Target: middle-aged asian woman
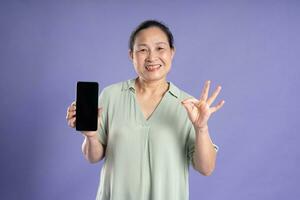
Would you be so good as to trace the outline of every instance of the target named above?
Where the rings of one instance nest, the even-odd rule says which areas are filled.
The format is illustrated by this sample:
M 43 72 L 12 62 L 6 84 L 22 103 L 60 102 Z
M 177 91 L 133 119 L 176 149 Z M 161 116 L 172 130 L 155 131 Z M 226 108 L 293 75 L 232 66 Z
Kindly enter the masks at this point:
M 208 121 L 211 115 L 223 106 L 224 101 L 220 101 L 217 105 L 211 106 L 221 90 L 220 86 L 209 96 L 210 81 L 206 81 L 199 100 L 181 90 L 172 83 L 167 81 L 167 76 L 170 70 L 175 51 L 172 34 L 167 26 L 160 22 L 153 20 L 149 20 L 141 23 L 132 33 L 129 44 L 129 55 L 137 74 L 137 78 L 114 84 L 103 89 L 99 98 L 99 125 L 98 131 L 82 132 L 84 139 L 82 150 L 87 160 L 94 163 L 104 159 L 97 196 L 98 200 L 187 200 L 189 195 L 188 188 L 188 170 L 191 163 L 195 169 L 205 176 L 211 175 L 215 167 L 217 148 L 212 141 L 209 134 Z M 67 118 L 69 126 L 75 128 L 76 114 L 76 105 L 74 101 L 68 109 Z

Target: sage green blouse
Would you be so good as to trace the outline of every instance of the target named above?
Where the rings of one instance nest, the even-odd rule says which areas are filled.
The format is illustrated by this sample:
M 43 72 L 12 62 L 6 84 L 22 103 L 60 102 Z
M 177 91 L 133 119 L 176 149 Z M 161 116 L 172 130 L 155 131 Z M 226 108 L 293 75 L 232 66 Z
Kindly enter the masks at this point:
M 195 134 L 194 129 L 185 109 L 181 103 L 181 101 L 191 96 L 179 89 L 169 81 L 169 88 L 156 108 L 150 117 L 146 120 L 136 100 L 135 87 L 135 78 L 121 83 L 114 84 L 103 89 L 99 97 L 99 106 L 103 108 L 101 122 L 101 126 L 99 132 L 99 141 L 106 146 L 105 158 L 101 172 L 100 182 L 96 199 L 99 200 L 188 200 L 189 193 L 188 176 L 189 166 L 192 161 L 192 156 L 194 152 Z

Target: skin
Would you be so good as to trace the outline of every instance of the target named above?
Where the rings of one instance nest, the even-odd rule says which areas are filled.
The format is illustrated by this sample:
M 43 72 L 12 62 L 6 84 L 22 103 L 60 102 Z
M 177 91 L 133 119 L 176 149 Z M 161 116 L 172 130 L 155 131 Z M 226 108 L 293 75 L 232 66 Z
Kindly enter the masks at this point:
M 156 27 L 150 27 L 139 32 L 136 37 L 132 51 L 129 51 L 129 56 L 133 64 L 135 70 L 138 76 L 135 83 L 137 101 L 144 115 L 145 119 L 149 118 L 159 103 L 164 94 L 168 90 L 167 75 L 171 68 L 172 61 L 175 53 L 175 49 L 170 48 L 166 34 L 163 31 Z M 221 86 L 218 86 L 209 98 L 208 94 L 210 86 L 210 81 L 206 81 L 206 82 L 199 99 L 191 98 L 186 99 L 182 102 L 193 125 L 196 133 L 195 146 L 195 152 L 193 156 L 193 167 L 202 174 L 206 176 L 210 175 L 213 171 L 215 167 L 216 157 L 216 152 L 210 137 L 208 125 L 208 121 L 212 114 L 221 108 L 225 102 L 221 101 L 215 106 L 211 106 L 221 90 Z M 85 138 L 82 146 L 82 150 L 87 160 L 93 163 L 100 161 L 104 157 L 105 147 L 98 140 L 96 135 L 97 131 L 92 132 L 81 132 Z M 74 128 L 76 120 L 76 104 L 73 102 L 67 111 L 67 120 L 70 127 Z M 99 116 L 102 111 L 101 107 L 99 111 Z
M 148 84 L 154 83 L 155 84 L 162 83 L 166 83 L 166 77 L 171 68 L 172 61 L 175 53 L 175 49 L 171 49 L 169 45 L 167 36 L 159 28 L 153 27 L 152 28 L 148 28 L 141 31 L 137 34 L 133 48 L 133 51 L 129 51 L 129 56 L 133 63 L 135 70 L 139 77 L 139 82 L 144 82 Z M 161 65 L 162 67 L 158 70 L 153 72 L 149 72 L 146 68 L 146 66 L 152 66 L 155 65 Z

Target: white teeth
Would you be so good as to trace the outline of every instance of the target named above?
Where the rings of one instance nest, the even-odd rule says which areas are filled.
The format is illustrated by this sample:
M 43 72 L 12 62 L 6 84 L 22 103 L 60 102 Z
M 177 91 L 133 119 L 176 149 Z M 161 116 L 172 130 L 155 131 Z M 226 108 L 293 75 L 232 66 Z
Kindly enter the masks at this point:
M 154 70 L 159 68 L 160 67 L 162 66 L 160 65 L 148 65 L 145 67 L 149 70 Z

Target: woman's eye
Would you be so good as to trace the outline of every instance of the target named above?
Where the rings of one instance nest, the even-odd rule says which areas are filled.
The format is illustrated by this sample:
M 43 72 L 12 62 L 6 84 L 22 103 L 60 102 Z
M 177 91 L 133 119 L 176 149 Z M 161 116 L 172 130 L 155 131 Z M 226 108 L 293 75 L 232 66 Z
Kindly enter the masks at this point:
M 158 47 L 158 50 L 164 50 L 164 48 L 160 47 Z
M 146 52 L 146 49 L 141 49 L 138 51 L 142 52 Z

